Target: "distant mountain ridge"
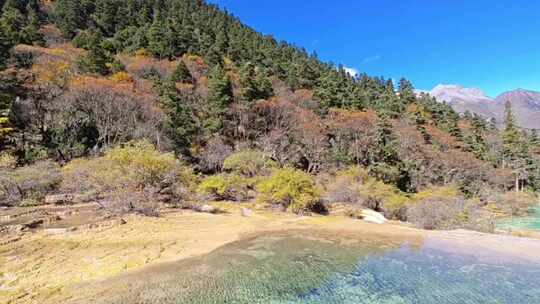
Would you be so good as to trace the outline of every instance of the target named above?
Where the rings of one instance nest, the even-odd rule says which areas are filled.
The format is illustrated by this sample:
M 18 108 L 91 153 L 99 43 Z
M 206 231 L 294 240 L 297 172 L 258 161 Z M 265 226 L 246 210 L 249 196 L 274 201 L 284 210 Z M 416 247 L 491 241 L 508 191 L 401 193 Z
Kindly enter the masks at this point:
M 540 129 L 540 92 L 523 89 L 518 89 L 504 93 L 494 98 L 487 96 L 482 90 L 475 88 L 467 88 L 453 84 L 441 84 L 426 93 L 428 93 L 439 101 L 448 103 L 455 110 L 461 113 L 468 111 L 482 116 L 488 118 L 495 118 L 498 123 L 502 122 L 504 117 L 505 103 L 510 102 L 518 123 L 521 127 L 529 129 Z

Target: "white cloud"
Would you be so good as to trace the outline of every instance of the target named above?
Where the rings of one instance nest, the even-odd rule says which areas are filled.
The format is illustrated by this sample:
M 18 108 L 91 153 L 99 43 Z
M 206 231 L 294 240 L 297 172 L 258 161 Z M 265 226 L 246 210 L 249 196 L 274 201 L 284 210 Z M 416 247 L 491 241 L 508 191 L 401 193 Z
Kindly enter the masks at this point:
M 374 55 L 376 56 L 367 57 L 362 60 L 362 63 L 365 64 L 376 61 L 380 60 L 383 57 L 379 55 Z
M 349 74 L 352 76 L 356 76 L 360 73 L 359 72 L 357 69 L 348 67 L 344 67 L 344 70 Z

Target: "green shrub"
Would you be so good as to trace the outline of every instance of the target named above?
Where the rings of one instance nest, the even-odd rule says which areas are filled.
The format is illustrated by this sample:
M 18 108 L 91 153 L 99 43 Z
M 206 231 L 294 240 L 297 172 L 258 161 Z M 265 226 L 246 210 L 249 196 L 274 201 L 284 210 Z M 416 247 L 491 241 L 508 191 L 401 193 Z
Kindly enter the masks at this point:
M 385 163 L 379 163 L 374 165 L 370 166 L 369 170 L 369 174 L 378 180 L 382 181 L 387 184 L 398 184 L 401 177 L 401 172 L 396 166 L 392 166 Z
M 14 169 L 10 167 L 0 168 L 0 203 L 6 205 L 18 205 L 22 202 L 29 202 L 40 203 L 44 196 L 48 193 L 54 190 L 59 184 L 61 180 L 60 170 L 56 163 L 49 161 L 42 161 L 34 164 Z
M 260 182 L 257 186 L 257 190 L 261 195 L 261 200 L 267 203 L 280 204 L 293 212 L 298 213 L 312 210 L 318 206 L 321 200 L 319 192 L 317 191 L 315 181 L 308 173 L 294 169 L 286 168 L 284 169 L 278 169 L 273 172 L 270 177 Z
M 203 195 L 209 195 L 212 199 L 221 200 L 233 200 L 237 201 L 246 199 L 250 184 L 249 179 L 233 174 L 219 174 L 221 175 L 216 175 L 205 178 L 199 185 L 197 192 Z
M 84 73 L 89 73 L 93 74 L 106 75 L 110 73 L 109 64 L 113 59 L 101 49 L 96 46 L 85 53 L 80 55 L 76 60 L 77 66 L 80 71 Z
M 263 175 L 267 174 L 269 169 L 275 168 L 277 166 L 275 162 L 269 159 L 263 152 L 255 150 L 245 150 L 233 154 L 225 159 L 223 167 L 224 170 L 232 172 L 246 176 L 252 177 L 256 175 Z
M 110 66 L 111 73 L 115 74 L 116 73 L 125 72 L 126 69 L 124 64 L 120 61 L 118 59 L 114 59 Z
M 88 50 L 91 48 L 96 46 L 96 45 L 101 43 L 102 38 L 99 33 L 95 31 L 87 30 L 82 30 L 84 31 L 79 31 L 75 37 L 72 40 L 73 45 L 78 48 L 82 48 Z

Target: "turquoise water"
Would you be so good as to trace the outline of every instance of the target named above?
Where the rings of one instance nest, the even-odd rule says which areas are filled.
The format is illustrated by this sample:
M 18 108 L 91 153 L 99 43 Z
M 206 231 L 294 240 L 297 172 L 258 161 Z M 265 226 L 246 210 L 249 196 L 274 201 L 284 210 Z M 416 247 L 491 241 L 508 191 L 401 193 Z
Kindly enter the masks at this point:
M 361 239 L 356 242 L 325 236 L 293 233 L 284 235 L 260 236 L 225 246 L 203 257 L 157 267 L 147 272 L 103 283 L 114 290 L 114 296 L 109 292 L 101 293 L 101 298 L 92 298 L 92 303 L 254 303 L 316 304 L 321 303 L 400 304 L 481 304 L 496 303 L 513 304 L 540 303 L 540 264 L 522 263 L 507 258 L 493 262 L 493 256 L 487 261 L 480 257 L 451 253 L 446 250 L 424 245 L 416 241 L 400 242 L 385 240 Z
M 514 229 L 518 230 L 520 229 L 535 230 L 540 231 L 540 206 L 531 209 L 529 216 L 513 218 L 504 220 L 500 223 L 499 223 L 498 227 L 502 229 Z

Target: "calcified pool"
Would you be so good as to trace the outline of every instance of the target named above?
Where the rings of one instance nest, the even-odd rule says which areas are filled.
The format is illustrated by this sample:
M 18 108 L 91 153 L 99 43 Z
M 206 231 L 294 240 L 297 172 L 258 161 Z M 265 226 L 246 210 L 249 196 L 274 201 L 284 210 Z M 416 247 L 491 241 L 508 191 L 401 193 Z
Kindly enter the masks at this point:
M 531 209 L 528 215 L 523 217 L 510 218 L 502 221 L 498 226 L 500 229 L 515 230 L 523 229 L 530 230 L 540 231 L 540 206 Z
M 540 303 L 540 264 L 521 261 L 517 258 L 487 254 L 485 259 L 479 251 L 472 255 L 454 252 L 448 246 L 416 240 L 402 241 L 357 236 L 344 238 L 321 233 L 309 233 L 298 231 L 251 237 L 222 247 L 204 256 L 175 263 L 157 266 L 139 273 L 101 283 L 106 289 L 96 293 L 89 302 L 96 303 L 374 303 L 382 304 L 455 303 L 465 304 L 506 303 Z M 94 285 L 92 290 L 100 290 Z

